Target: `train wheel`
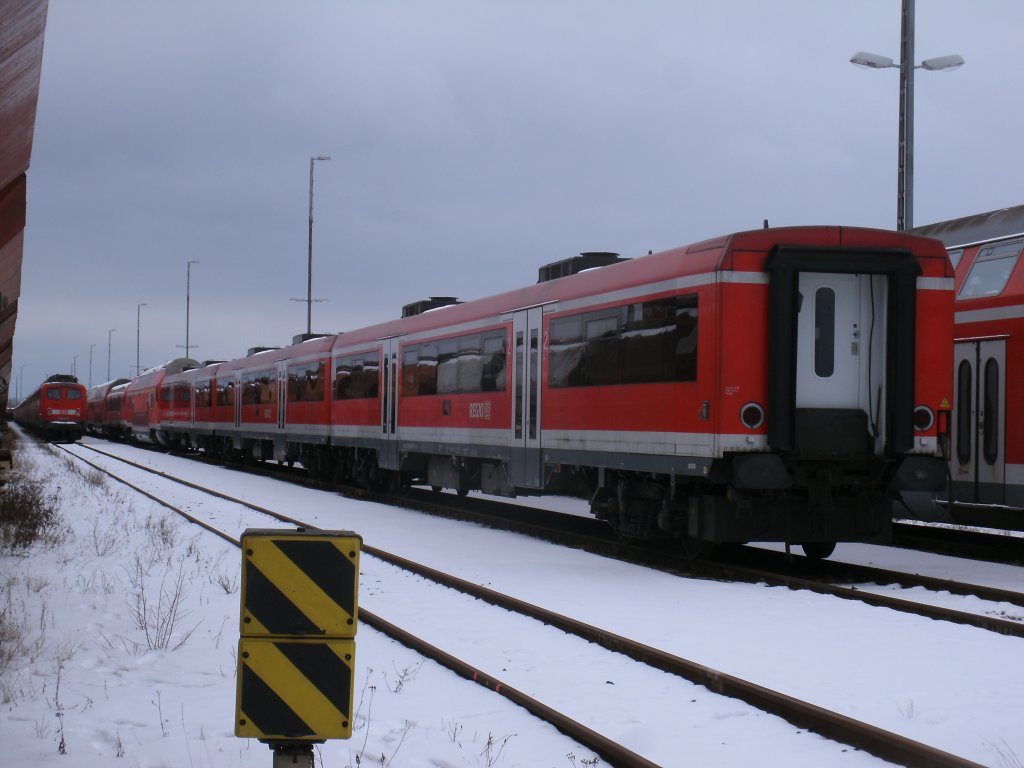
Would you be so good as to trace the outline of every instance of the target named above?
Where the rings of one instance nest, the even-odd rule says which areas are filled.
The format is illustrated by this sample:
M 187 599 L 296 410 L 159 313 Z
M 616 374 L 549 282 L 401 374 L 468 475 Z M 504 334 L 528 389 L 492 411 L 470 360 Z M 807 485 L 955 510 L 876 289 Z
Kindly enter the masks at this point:
M 822 560 L 829 557 L 834 551 L 836 544 L 835 542 L 808 542 L 801 544 L 804 554 L 808 559 L 815 560 Z

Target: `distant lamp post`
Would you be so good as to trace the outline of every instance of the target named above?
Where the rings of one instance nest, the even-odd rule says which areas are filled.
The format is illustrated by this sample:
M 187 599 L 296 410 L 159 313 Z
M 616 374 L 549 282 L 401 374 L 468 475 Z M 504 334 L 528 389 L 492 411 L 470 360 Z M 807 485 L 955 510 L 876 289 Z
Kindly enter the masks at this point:
M 136 372 L 137 374 L 141 373 L 140 360 L 140 339 L 141 317 L 141 307 L 149 305 L 146 303 L 139 303 L 137 306 L 137 345 L 136 368 Z
M 307 335 L 311 335 L 311 308 L 314 301 L 312 294 L 312 272 L 313 250 L 312 238 L 313 226 L 314 169 L 315 161 L 330 161 L 330 156 L 323 155 L 310 158 L 309 189 L 308 245 L 307 280 L 307 299 L 292 299 L 298 301 L 305 301 L 307 305 Z
M 190 357 L 190 282 L 191 265 L 201 263 L 197 260 L 189 260 L 187 263 L 187 281 L 186 304 L 186 332 L 185 355 L 186 359 Z
M 962 57 L 955 54 L 925 60 L 914 66 L 915 11 L 914 0 L 902 0 L 901 60 L 898 65 L 890 58 L 867 52 L 858 52 L 849 60 L 855 65 L 877 69 L 898 68 L 900 72 L 897 213 L 897 230 L 904 231 L 913 228 L 913 149 L 914 127 L 914 70 L 920 68 L 930 71 L 955 69 L 965 63 Z
M 115 329 L 109 329 L 108 334 L 108 355 L 107 378 L 108 383 L 111 379 L 111 360 L 112 338 L 112 333 L 116 331 L 116 327 Z
M 71 369 L 71 373 L 73 376 L 77 376 L 77 359 L 79 355 L 77 353 L 73 358 Z
M 17 396 L 20 403 L 22 393 L 22 389 L 23 373 L 25 365 L 24 364 L 19 367 L 18 386 Z
M 92 385 L 92 377 L 93 355 L 93 350 L 96 345 L 95 343 L 90 345 L 89 366 L 89 383 L 88 385 L 91 389 Z

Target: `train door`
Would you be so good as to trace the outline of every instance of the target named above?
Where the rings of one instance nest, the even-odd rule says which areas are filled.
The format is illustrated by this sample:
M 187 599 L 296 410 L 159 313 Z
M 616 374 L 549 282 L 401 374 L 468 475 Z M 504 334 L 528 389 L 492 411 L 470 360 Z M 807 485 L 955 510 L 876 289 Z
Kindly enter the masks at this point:
M 512 486 L 538 488 L 543 486 L 541 446 L 541 391 L 542 325 L 543 307 L 534 307 L 516 312 L 513 317 L 512 359 L 513 397 L 511 460 L 510 472 Z
M 399 378 L 397 361 L 399 346 L 399 338 L 383 339 L 381 351 L 382 358 L 381 363 L 381 413 L 382 447 L 378 455 L 378 465 L 384 469 L 397 470 L 399 465 L 397 433 L 398 387 Z
M 802 272 L 799 276 L 799 290 L 797 338 L 796 408 L 813 408 L 855 409 L 860 407 L 861 375 L 859 348 L 860 326 L 860 276 L 851 274 Z
M 233 403 L 234 401 L 234 425 L 236 429 L 240 427 L 241 421 L 241 408 L 243 399 L 242 390 L 241 376 L 240 372 L 236 371 L 232 373 L 234 392 Z
M 287 403 L 288 403 L 287 394 L 288 377 L 287 372 L 287 364 L 283 362 L 279 362 L 277 369 L 277 395 L 276 399 L 277 417 L 277 426 L 279 431 L 283 431 L 286 423 Z
M 955 366 L 954 399 L 956 413 L 952 433 L 953 447 L 951 465 L 955 501 L 996 504 L 1005 503 L 1005 338 L 995 339 L 960 341 L 955 344 L 954 362 Z

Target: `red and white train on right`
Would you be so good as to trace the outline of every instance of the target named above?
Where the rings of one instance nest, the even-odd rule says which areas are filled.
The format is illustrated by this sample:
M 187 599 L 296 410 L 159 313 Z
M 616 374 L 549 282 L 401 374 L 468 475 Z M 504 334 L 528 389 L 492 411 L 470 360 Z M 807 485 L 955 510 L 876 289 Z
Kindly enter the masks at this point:
M 1008 528 L 1024 528 L 1021 511 L 1024 506 L 1024 264 L 1020 263 L 1024 245 L 1024 205 L 914 228 L 913 232 L 943 241 L 955 269 L 954 382 L 950 454 L 950 515 L 953 521 Z M 937 496 L 932 513 L 944 512 L 947 500 Z

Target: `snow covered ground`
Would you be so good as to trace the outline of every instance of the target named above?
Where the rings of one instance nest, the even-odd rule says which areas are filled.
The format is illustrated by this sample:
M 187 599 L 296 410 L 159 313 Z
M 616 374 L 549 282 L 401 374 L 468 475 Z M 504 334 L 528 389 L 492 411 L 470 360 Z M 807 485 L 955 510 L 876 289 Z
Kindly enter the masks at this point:
M 376 546 L 630 636 L 687 658 L 774 688 L 987 765 L 1014 768 L 1024 765 L 1022 640 L 821 596 L 778 588 L 683 579 L 511 534 L 356 501 L 162 455 L 106 444 L 141 461 L 328 528 L 354 530 Z M 59 543 L 20 555 L 0 555 L 0 611 L 20 630 L 18 660 L 0 677 L 0 737 L 6 766 L 63 760 L 87 768 L 117 764 L 151 767 L 271 765 L 265 745 L 233 736 L 240 556 L 237 549 L 172 517 L 169 512 L 89 470 L 79 471 L 58 453 L 22 439 L 19 470 L 44 478 L 57 493 L 67 530 Z M 613 656 L 553 630 L 439 590 L 366 556 L 361 563 L 361 605 L 503 679 L 662 765 L 761 766 L 880 765 L 880 760 L 805 732 L 738 702 Z M 318 764 L 328 766 L 591 766 L 594 755 L 502 698 L 459 678 L 363 625 L 357 636 L 354 738 L 318 747 Z M 953 559 L 896 552 L 902 568 L 912 560 L 914 569 L 1024 590 L 1024 569 L 961 563 Z M 179 501 L 196 514 L 212 515 L 225 527 L 268 527 L 267 519 L 229 503 L 182 492 Z M 182 600 L 173 626 L 138 620 L 147 608 L 152 618 L 175 594 Z M 837 557 L 881 559 L 894 550 L 840 548 Z

